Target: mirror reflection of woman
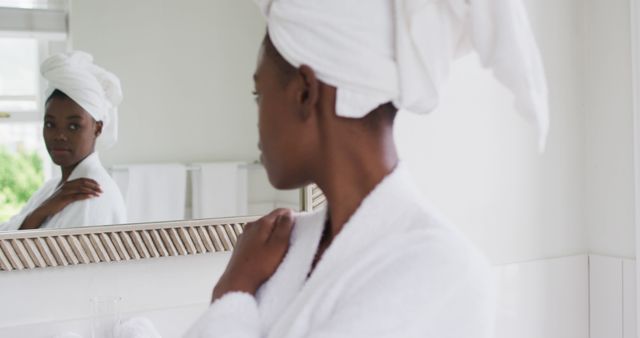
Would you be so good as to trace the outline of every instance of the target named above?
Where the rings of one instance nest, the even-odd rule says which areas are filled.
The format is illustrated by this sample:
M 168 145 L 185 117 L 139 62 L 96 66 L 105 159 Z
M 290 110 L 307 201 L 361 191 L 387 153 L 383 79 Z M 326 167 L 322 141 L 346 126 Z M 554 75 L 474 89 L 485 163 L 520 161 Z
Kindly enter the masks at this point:
M 498 79 L 516 94 L 517 105 L 539 125 L 543 142 L 546 126 L 546 85 L 540 59 L 521 1 L 341 0 L 258 0 L 267 20 L 268 32 L 262 44 L 254 77 L 261 153 L 271 184 L 284 190 L 316 183 L 326 196 L 328 208 L 310 213 L 296 214 L 281 209 L 245 226 L 227 266 L 213 290 L 212 304 L 190 330 L 187 337 L 299 338 L 378 337 L 427 338 L 492 338 L 494 300 L 490 265 L 468 240 L 423 198 L 404 163 L 398 157 L 393 134 L 395 116 L 406 112 L 427 113 L 437 105 L 439 85 L 443 84 L 451 59 L 472 42 L 485 66 L 492 68 Z
M 97 143 L 106 148 L 113 146 L 117 139 L 117 108 L 122 99 L 120 83 L 116 76 L 93 64 L 92 56 L 84 52 L 77 51 L 55 55 L 44 61 L 41 67 L 41 74 L 49 82 L 45 103 L 45 111 L 43 123 L 43 136 L 47 150 L 53 162 L 60 167 L 61 177 L 49 180 L 34 194 L 20 212 L 7 222 L 0 225 L 0 230 L 32 229 L 43 228 L 59 228 L 126 223 L 126 209 L 119 189 L 102 165 L 96 150 Z

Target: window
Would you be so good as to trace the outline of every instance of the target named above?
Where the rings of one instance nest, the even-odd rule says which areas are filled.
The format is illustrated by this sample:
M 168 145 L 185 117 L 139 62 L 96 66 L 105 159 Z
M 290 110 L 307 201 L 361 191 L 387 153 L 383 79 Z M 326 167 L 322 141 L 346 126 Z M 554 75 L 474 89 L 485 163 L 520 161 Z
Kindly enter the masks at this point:
M 0 0 L 0 7 L 11 8 L 39 9 L 68 9 L 68 0 Z
M 9 118 L 15 115 L 19 119 L 21 114 L 24 119 L 34 120 L 33 112 L 38 110 L 39 75 L 38 68 L 39 64 L 38 41 L 33 38 L 0 38 L 0 82 L 0 111 L 4 113 L 4 118 Z
M 42 93 L 45 85 L 40 76 L 39 65 L 49 55 L 66 49 L 67 21 L 66 1 L 0 0 L 0 222 L 4 222 L 19 211 L 29 198 L 52 174 L 52 166 L 42 139 Z
M 5 221 L 17 213 L 28 200 L 31 195 L 43 184 L 45 177 L 45 172 L 50 172 L 50 162 L 45 160 L 47 155 L 41 141 L 41 123 L 33 122 L 25 123 L 10 123 L 0 124 L 0 223 Z

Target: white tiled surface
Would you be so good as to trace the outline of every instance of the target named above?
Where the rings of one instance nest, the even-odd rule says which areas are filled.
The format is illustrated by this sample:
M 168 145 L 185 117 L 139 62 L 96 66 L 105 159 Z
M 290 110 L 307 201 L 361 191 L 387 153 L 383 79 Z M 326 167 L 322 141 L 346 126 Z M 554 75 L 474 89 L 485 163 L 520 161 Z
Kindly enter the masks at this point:
M 496 330 L 496 338 L 588 338 L 588 272 L 587 265 L 588 259 L 586 255 L 580 255 L 553 259 L 497 266 L 495 270 L 499 287 L 498 298 L 498 308 Z
M 194 256 L 189 258 L 177 257 L 146 261 L 27 271 L 0 275 L 0 290 L 13 290 L 3 294 L 3 300 L 0 304 L 0 337 L 50 337 L 66 331 L 88 334 L 89 322 L 88 297 L 118 295 L 123 297 L 122 317 L 143 316 L 152 320 L 165 338 L 179 337 L 203 311 L 216 278 L 226 264 L 227 254 Z M 635 261 L 592 255 L 578 255 L 551 259 L 502 265 L 494 268 L 498 285 L 498 306 L 495 338 L 636 338 L 635 315 Z
M 637 298 L 636 287 L 636 260 L 624 259 L 622 273 L 623 271 L 623 338 L 637 338 L 637 327 L 636 320 L 637 316 L 636 305 Z
M 594 255 L 589 255 L 590 307 L 590 338 L 623 338 L 623 302 L 622 259 L 615 257 L 610 257 Z

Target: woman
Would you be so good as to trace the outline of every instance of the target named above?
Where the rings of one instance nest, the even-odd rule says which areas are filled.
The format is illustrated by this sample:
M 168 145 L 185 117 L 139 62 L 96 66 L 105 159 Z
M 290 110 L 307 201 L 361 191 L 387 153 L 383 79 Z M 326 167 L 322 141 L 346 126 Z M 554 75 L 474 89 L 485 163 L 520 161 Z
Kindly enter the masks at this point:
M 103 167 L 95 150 L 97 141 L 103 143 L 106 148 L 112 146 L 117 139 L 117 108 L 122 98 L 119 80 L 112 74 L 94 64 L 91 55 L 78 51 L 53 56 L 43 62 L 40 71 L 49 84 L 46 96 L 43 135 L 47 150 L 53 162 L 60 167 L 62 176 L 48 181 L 33 195 L 19 214 L 0 226 L 2 230 L 49 228 L 61 228 L 83 226 L 119 224 L 126 222 L 126 210 L 119 189 Z
M 292 188 L 315 182 L 327 196 L 328 208 L 314 213 L 295 215 L 280 209 L 245 227 L 225 272 L 214 287 L 212 305 L 187 334 L 191 337 L 492 337 L 493 301 L 490 267 L 482 256 L 422 198 L 397 155 L 393 137 L 393 123 L 398 109 L 427 113 L 436 105 L 438 88 L 461 41 L 469 38 L 487 66 L 491 66 L 500 80 L 514 90 L 518 104 L 538 120 L 543 135 L 546 127 L 546 91 L 541 65 L 521 3 L 513 0 L 478 1 L 382 0 L 277 0 L 260 2 L 268 20 L 268 34 L 261 49 L 255 79 L 259 118 L 260 145 L 270 182 L 278 188 Z

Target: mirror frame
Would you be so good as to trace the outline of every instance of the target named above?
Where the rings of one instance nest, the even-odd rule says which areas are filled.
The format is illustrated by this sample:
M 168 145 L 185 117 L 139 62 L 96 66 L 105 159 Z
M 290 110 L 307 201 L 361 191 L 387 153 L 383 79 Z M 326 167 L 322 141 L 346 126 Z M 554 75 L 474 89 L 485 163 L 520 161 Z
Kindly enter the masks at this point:
M 7 272 L 39 268 L 58 267 L 106 262 L 115 262 L 175 256 L 183 256 L 232 251 L 245 224 L 256 220 L 261 216 L 241 216 L 237 217 L 216 218 L 167 222 L 156 222 L 132 224 L 36 230 L 26 230 L 0 233 L 0 270 Z M 326 204 L 326 200 L 320 189 L 313 184 L 301 189 L 301 211 L 313 211 Z

